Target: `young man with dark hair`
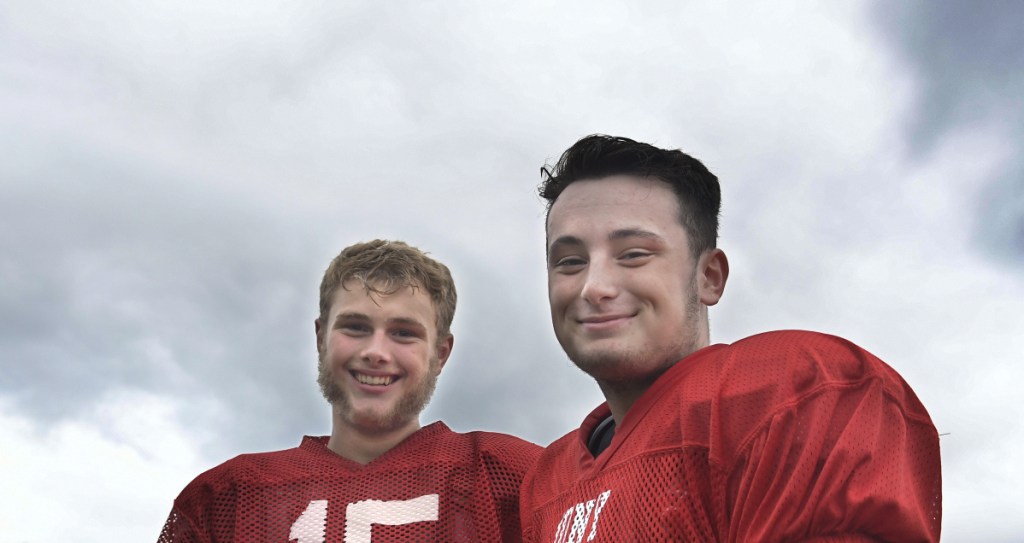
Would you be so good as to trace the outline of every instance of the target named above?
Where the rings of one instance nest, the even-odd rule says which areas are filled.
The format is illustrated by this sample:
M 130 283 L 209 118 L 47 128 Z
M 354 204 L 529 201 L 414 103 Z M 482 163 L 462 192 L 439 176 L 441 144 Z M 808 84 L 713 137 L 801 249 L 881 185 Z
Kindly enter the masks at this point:
M 320 288 L 320 315 L 315 321 L 320 388 L 332 408 L 332 435 L 304 438 L 298 447 L 278 452 L 241 455 L 200 475 L 178 495 L 158 542 L 297 541 L 301 543 L 378 543 L 422 541 L 467 543 L 519 541 L 518 488 L 524 473 L 538 455 L 540 447 L 511 436 L 486 432 L 454 433 L 441 421 L 421 428 L 419 417 L 454 346 L 450 328 L 456 305 L 456 289 L 447 267 L 403 242 L 377 240 L 347 247 L 329 265 Z
M 590 414 L 579 428 L 549 446 L 522 485 L 521 510 L 525 542 L 715 541 L 768 542 L 938 541 L 941 515 L 941 484 L 938 436 L 927 412 L 901 376 L 873 355 L 839 337 L 803 331 L 768 332 L 727 345 L 709 345 L 708 308 L 721 299 L 729 273 L 727 257 L 716 245 L 720 195 L 718 180 L 699 161 L 678 150 L 666 150 L 628 139 L 597 135 L 580 140 L 564 153 L 539 189 L 549 205 L 546 224 L 549 298 L 555 335 L 571 360 L 596 380 L 607 401 Z

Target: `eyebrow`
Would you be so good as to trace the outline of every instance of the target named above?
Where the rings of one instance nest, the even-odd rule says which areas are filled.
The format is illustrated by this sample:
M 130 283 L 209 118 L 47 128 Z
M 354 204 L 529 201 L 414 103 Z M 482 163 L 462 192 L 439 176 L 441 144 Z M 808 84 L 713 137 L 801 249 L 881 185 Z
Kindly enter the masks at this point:
M 387 324 L 399 324 L 421 328 L 425 329 L 426 327 L 418 320 L 412 318 L 406 317 L 396 317 L 387 320 Z
M 369 321 L 371 320 L 369 316 L 363 313 L 355 312 L 344 312 L 338 314 L 335 319 L 335 324 L 344 320 L 365 321 Z M 425 325 L 417 319 L 409 317 L 395 317 L 387 319 L 386 324 L 395 324 L 420 327 L 425 329 Z
M 550 247 L 560 246 L 561 245 L 576 246 L 580 246 L 584 245 L 583 241 L 579 237 L 568 235 L 564 235 L 555 239 L 551 242 Z
M 370 319 L 368 315 L 362 313 L 354 312 L 345 312 L 337 314 L 334 320 L 336 323 L 345 320 L 356 320 L 369 321 Z
M 631 238 L 639 238 L 650 239 L 663 242 L 664 238 L 656 233 L 636 227 L 615 230 L 608 235 L 608 240 L 613 241 Z M 551 247 L 562 246 L 581 246 L 585 244 L 582 239 L 576 236 L 570 235 L 565 235 L 557 238 L 551 242 Z
M 607 238 L 611 241 L 636 237 L 660 241 L 664 241 L 663 237 L 653 232 L 639 228 L 626 228 L 613 231 Z

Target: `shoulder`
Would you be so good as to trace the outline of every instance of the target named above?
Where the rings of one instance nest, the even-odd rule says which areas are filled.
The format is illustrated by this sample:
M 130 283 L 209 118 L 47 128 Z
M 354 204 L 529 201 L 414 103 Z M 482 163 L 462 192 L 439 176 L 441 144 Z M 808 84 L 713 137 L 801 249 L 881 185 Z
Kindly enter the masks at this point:
M 751 360 L 749 361 L 769 359 L 777 361 L 800 363 L 818 359 L 823 355 L 832 358 L 838 356 L 843 359 L 854 358 L 867 352 L 852 342 L 837 336 L 816 332 L 800 330 L 781 330 L 757 334 L 737 341 L 723 350 L 723 355 L 736 359 Z
M 459 439 L 466 441 L 479 455 L 495 459 L 502 462 L 524 466 L 523 469 L 532 465 L 542 451 L 541 447 L 533 443 L 512 435 L 501 433 L 482 431 L 474 431 L 463 434 L 453 433 Z
M 415 434 L 417 441 L 416 446 L 441 450 L 466 451 L 499 451 L 505 449 L 513 451 L 528 451 L 540 450 L 539 446 L 523 439 L 509 434 L 485 431 L 456 432 L 449 428 L 444 422 L 438 421 L 422 428 Z
M 567 463 L 574 466 L 578 464 L 578 457 L 582 453 L 581 446 L 580 429 L 576 428 L 557 439 L 544 449 L 538 460 L 538 465 L 543 464 L 549 469 L 554 466 Z
M 545 448 L 538 459 L 524 477 L 520 491 L 520 503 L 522 518 L 526 519 L 572 487 L 579 480 L 586 458 L 583 453 L 579 437 L 579 429 L 574 429 Z
M 460 464 L 491 468 L 497 465 L 507 465 L 509 469 L 525 471 L 535 460 L 541 449 L 538 445 L 512 435 L 485 431 L 455 432 L 442 422 L 435 422 L 421 429 L 415 437 L 402 445 L 407 453 L 415 449 L 414 457 L 429 462 L 441 462 L 447 464 Z
M 544 494 L 557 491 L 559 487 L 575 479 L 583 470 L 593 467 L 595 459 L 585 445 L 587 438 L 601 422 L 612 416 L 607 403 L 602 403 L 590 412 L 581 425 L 549 444 L 543 451 L 532 469 L 527 475 L 527 479 L 530 484 L 530 489 L 535 489 Z M 656 422 L 650 426 L 659 426 L 661 423 Z
M 911 389 L 895 371 L 877 357 L 852 342 L 836 336 L 814 332 L 788 330 L 763 333 L 726 345 L 717 345 L 696 353 L 673 368 L 664 384 L 657 384 L 662 392 L 657 412 L 667 425 L 676 420 L 684 426 L 681 432 L 699 441 L 710 440 L 714 434 L 719 444 L 735 443 L 743 440 L 783 412 L 815 413 L 823 417 L 829 403 L 840 396 L 851 402 L 868 395 L 877 395 L 883 400 L 897 405 L 907 418 L 930 424 L 930 418 Z
M 741 407 L 736 413 L 768 409 L 792 402 L 825 386 L 842 386 L 868 379 L 899 380 L 898 376 L 880 360 L 851 342 L 838 337 L 814 332 L 788 330 L 762 333 L 725 345 L 721 344 L 710 346 L 681 361 L 652 387 L 658 391 L 651 396 L 663 396 L 671 404 L 681 403 L 686 409 L 706 410 L 715 405 L 722 407 L 725 413 Z
M 186 500 L 191 496 L 214 496 L 233 491 L 238 486 L 265 479 L 292 463 L 299 457 L 309 454 L 304 449 L 307 441 L 317 439 L 306 437 L 303 446 L 278 451 L 241 454 L 202 473 L 190 482 L 179 496 L 179 500 Z
M 503 433 L 483 431 L 473 431 L 461 435 L 487 448 L 499 448 L 508 446 L 539 450 L 541 447 L 533 443 L 513 435 Z
M 580 469 L 580 458 L 582 453 L 579 435 L 580 429 L 575 429 L 554 441 L 541 452 L 536 461 L 524 480 L 523 493 L 540 491 L 540 487 L 552 487 L 548 490 L 559 488 L 561 479 L 565 476 L 571 479 L 574 473 Z
M 876 356 L 852 342 L 836 336 L 809 331 L 788 330 L 763 333 L 740 340 L 719 351 L 719 368 L 721 380 L 726 391 L 740 393 L 750 389 L 775 392 L 782 402 L 804 394 L 812 394 L 818 387 L 839 386 L 852 386 L 869 381 L 875 382 L 896 398 L 902 399 L 909 388 L 897 372 Z
M 684 359 L 674 379 L 679 384 L 694 384 L 715 389 L 716 393 L 741 393 L 747 390 L 759 390 L 774 389 L 796 391 L 825 383 L 850 382 L 874 378 L 903 384 L 895 371 L 875 356 L 852 342 L 836 336 L 808 331 L 786 330 L 763 333 L 745 338 L 728 345 L 716 345 L 708 348 L 706 353 L 696 352 L 692 359 Z

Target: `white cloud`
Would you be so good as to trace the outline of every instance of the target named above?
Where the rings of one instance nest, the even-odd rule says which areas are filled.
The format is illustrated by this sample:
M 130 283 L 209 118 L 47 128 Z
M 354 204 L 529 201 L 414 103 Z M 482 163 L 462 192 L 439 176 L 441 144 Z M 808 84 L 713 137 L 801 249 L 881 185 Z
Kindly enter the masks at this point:
M 10 410 L 7 401 L 0 415 L 0 435 L 4 445 L 0 453 L 0 480 L 4 481 L 4 492 L 0 494 L 0 531 L 8 541 L 41 542 L 63 540 L 73 533 L 75 541 L 136 541 L 155 540 L 176 494 L 193 477 L 210 465 L 198 455 L 199 444 L 210 437 L 178 421 L 178 400 L 135 391 L 121 390 L 108 393 L 92 411 L 46 429 Z

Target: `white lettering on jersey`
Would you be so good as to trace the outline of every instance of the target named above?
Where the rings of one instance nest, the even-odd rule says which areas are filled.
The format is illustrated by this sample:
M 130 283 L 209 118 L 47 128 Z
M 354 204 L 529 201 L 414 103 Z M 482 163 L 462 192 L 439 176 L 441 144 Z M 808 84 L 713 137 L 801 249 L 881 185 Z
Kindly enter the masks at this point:
M 597 498 L 578 503 L 568 508 L 564 514 L 557 528 L 553 543 L 582 543 L 587 532 L 586 527 L 590 527 L 589 535 L 587 535 L 585 541 L 593 541 L 597 535 L 599 516 L 610 496 L 612 490 L 604 490 Z
M 346 510 L 345 543 L 370 543 L 372 524 L 397 525 L 428 521 L 438 521 L 439 495 L 435 493 L 404 501 L 390 501 L 366 500 L 349 504 Z
M 597 528 L 600 514 L 611 493 L 611 490 L 606 490 L 598 496 L 590 532 L 587 541 L 593 541 L 597 534 Z
M 326 536 L 326 525 L 328 504 L 328 500 L 312 500 L 292 525 L 289 534 L 289 541 L 296 540 L 300 543 L 324 543 Z
M 346 508 L 346 517 L 344 543 L 371 543 L 372 524 L 397 525 L 428 521 L 437 521 L 439 516 L 439 494 L 430 494 L 407 500 L 386 501 L 374 500 L 364 500 L 348 504 Z M 325 543 L 328 500 L 312 500 L 290 528 L 289 541 L 295 540 L 299 543 Z

